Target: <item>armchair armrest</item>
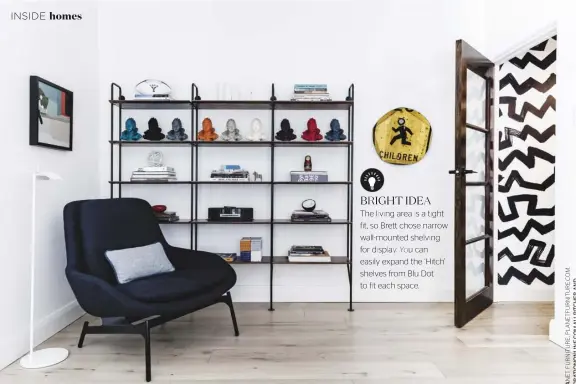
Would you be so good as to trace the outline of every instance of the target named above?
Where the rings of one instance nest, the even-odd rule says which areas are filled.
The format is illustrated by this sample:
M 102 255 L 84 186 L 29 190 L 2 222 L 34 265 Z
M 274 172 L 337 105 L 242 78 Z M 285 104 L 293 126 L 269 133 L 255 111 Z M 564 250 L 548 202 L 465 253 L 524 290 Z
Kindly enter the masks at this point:
M 169 245 L 166 249 L 167 256 L 176 269 L 214 269 L 226 267 L 231 268 L 231 267 L 227 262 L 217 255 L 213 253 L 202 251 L 196 251 L 170 246 Z
M 107 282 L 94 276 L 83 273 L 76 270 L 66 269 L 66 276 L 80 306 L 88 313 L 94 316 L 101 317 L 120 317 L 131 316 L 141 311 L 143 307 L 140 303 L 132 299 Z

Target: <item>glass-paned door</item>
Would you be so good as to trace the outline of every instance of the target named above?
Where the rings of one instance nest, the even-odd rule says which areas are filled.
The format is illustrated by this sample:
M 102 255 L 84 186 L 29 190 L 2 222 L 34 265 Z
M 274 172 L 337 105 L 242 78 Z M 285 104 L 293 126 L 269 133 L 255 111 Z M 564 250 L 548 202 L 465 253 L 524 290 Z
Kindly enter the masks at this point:
M 492 186 L 493 166 L 492 160 L 493 156 L 491 106 L 491 95 L 493 83 L 493 70 L 494 64 L 464 41 L 460 40 L 456 42 L 456 78 L 455 169 L 449 172 L 455 176 L 455 242 L 454 246 L 455 268 L 455 325 L 460 328 L 474 318 L 493 303 L 493 212 L 492 208 L 493 194 Z

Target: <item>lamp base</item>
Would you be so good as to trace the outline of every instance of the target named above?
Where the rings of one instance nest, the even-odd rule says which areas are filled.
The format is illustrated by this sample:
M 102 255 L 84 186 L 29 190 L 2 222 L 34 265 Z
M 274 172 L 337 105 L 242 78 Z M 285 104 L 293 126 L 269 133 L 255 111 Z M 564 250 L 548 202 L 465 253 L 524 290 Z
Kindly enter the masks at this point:
M 48 348 L 34 351 L 32 354 L 28 354 L 21 358 L 20 363 L 21 367 L 28 369 L 35 369 L 48 367 L 59 363 L 63 361 L 68 357 L 69 353 L 68 349 L 60 348 Z

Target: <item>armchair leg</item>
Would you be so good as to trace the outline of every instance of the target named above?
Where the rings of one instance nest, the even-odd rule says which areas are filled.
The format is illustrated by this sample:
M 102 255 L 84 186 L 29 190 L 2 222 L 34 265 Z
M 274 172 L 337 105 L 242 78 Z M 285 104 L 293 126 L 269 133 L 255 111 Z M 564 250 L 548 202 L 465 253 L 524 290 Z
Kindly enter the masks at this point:
M 146 375 L 146 382 L 150 382 L 151 380 L 151 358 L 150 335 L 150 325 L 148 321 L 146 321 L 144 327 L 145 349 L 145 353 Z
M 87 331 L 89 323 L 87 320 L 86 322 L 84 322 L 83 326 L 79 340 L 78 344 L 78 348 L 82 348 Z
M 228 291 L 227 296 L 225 302 L 228 306 L 230 310 L 231 315 L 234 329 L 235 336 L 239 336 L 239 331 L 236 318 L 232 300 L 231 293 L 229 292 Z

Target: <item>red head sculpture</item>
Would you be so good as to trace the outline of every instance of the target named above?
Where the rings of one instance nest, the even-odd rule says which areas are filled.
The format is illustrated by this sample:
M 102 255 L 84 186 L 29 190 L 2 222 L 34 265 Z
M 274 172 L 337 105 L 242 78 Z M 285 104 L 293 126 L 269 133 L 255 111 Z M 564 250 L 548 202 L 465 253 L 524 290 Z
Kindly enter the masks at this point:
M 318 141 L 323 139 L 323 137 L 320 133 L 320 130 L 318 129 L 316 120 L 314 118 L 310 118 L 307 123 L 307 130 L 303 132 L 301 137 L 305 140 L 310 141 Z

